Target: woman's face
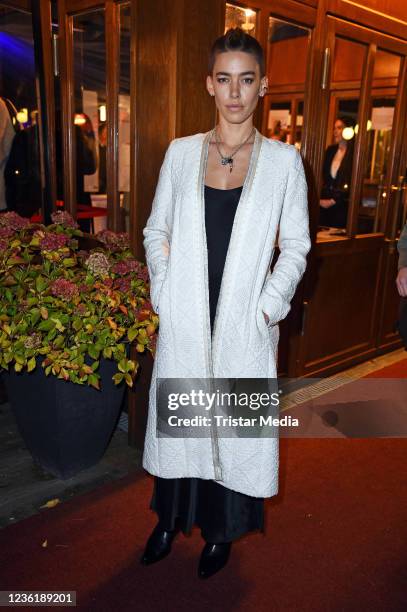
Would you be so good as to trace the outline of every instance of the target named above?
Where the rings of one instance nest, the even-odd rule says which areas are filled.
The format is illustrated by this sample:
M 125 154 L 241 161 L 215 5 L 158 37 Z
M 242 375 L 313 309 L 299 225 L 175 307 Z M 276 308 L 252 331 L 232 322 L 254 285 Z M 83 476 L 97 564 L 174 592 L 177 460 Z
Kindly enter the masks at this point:
M 245 122 L 253 113 L 257 105 L 259 95 L 263 96 L 267 89 L 267 77 L 261 78 L 259 65 L 254 56 L 250 53 L 239 51 L 220 52 L 216 57 L 212 75 L 207 76 L 207 88 L 209 93 L 215 97 L 216 104 L 220 114 L 228 123 L 237 124 Z
M 335 143 L 339 143 L 342 139 L 342 133 L 345 126 L 345 124 L 339 119 L 335 121 L 333 133 L 334 133 L 334 139 Z

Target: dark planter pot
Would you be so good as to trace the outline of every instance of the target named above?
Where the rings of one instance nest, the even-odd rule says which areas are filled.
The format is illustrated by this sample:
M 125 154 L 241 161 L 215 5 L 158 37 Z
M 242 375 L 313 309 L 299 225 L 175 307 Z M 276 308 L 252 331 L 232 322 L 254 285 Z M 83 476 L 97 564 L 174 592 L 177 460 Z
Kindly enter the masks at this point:
M 59 478 L 66 479 L 96 464 L 105 453 L 119 418 L 125 389 L 125 384 L 115 387 L 112 377 L 117 370 L 116 362 L 102 358 L 100 362 L 101 391 L 88 386 L 66 382 L 51 375 L 46 376 L 39 361 L 35 371 L 17 373 L 13 370 L 4 376 L 10 403 L 22 437 L 33 457 L 43 468 Z

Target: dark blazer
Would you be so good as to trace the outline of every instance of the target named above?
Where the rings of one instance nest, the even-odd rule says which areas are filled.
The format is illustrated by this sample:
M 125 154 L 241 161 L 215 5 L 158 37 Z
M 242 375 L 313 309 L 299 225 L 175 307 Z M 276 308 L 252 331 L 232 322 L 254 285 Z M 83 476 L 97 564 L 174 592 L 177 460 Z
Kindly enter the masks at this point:
M 353 141 L 348 143 L 346 152 L 334 179 L 330 172 L 333 159 L 338 149 L 338 144 L 330 145 L 326 150 L 323 165 L 323 184 L 320 199 L 334 199 L 336 204 L 327 209 L 320 207 L 320 225 L 342 228 L 346 227 L 347 221 L 348 204 L 352 175 L 353 153 L 354 148 Z

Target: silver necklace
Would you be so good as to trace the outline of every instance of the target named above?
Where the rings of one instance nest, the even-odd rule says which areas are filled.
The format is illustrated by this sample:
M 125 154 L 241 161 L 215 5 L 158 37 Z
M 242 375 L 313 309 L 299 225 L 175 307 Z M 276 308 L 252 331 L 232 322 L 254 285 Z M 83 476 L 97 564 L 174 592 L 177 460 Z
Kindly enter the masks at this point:
M 243 145 L 247 143 L 255 131 L 254 126 L 248 137 L 228 156 L 223 155 L 220 149 L 220 145 L 216 128 L 215 126 L 213 133 L 215 137 L 215 141 L 218 152 L 221 158 L 220 163 L 225 166 L 229 163 L 230 171 L 231 173 L 233 169 L 233 165 L 234 161 L 233 158 Z

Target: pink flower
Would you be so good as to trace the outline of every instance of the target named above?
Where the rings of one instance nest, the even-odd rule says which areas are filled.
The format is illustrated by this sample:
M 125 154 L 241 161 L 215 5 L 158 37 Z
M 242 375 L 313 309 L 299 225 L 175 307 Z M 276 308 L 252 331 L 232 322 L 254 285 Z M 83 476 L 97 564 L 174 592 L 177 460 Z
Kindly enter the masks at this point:
M 110 264 L 109 260 L 105 254 L 100 252 L 96 252 L 91 254 L 85 262 L 85 264 L 88 269 L 93 275 L 100 276 L 107 276 L 109 272 L 110 268 Z
M 7 238 L 11 237 L 14 233 L 12 229 L 10 227 L 0 226 L 0 238 Z
M 64 247 L 67 243 L 69 241 L 69 237 L 63 234 L 58 234 L 53 232 L 49 232 L 42 238 L 40 242 L 41 250 L 48 251 L 54 251 Z
M 125 275 L 133 271 L 138 271 L 140 264 L 136 260 L 132 259 L 128 259 L 126 260 L 119 261 L 112 266 L 112 271 L 116 274 Z
M 76 223 L 72 216 L 66 211 L 57 211 L 51 214 L 51 218 L 54 224 L 58 224 L 63 225 L 66 227 L 74 228 L 75 229 L 79 227 L 78 223 Z
M 128 234 L 123 232 L 121 233 L 116 233 L 109 230 L 102 230 L 96 234 L 96 238 L 101 242 L 109 249 L 124 249 L 129 248 L 130 242 Z
M 122 292 L 128 292 L 131 288 L 131 278 L 127 276 L 124 277 L 116 279 L 114 286 L 115 289 Z
M 30 219 L 22 217 L 13 211 L 1 214 L 0 215 L 0 226 L 5 227 L 11 228 L 11 230 L 18 231 L 30 225 Z
M 68 300 L 72 300 L 79 293 L 78 288 L 74 283 L 65 279 L 56 279 L 51 285 L 51 291 L 52 295 Z

